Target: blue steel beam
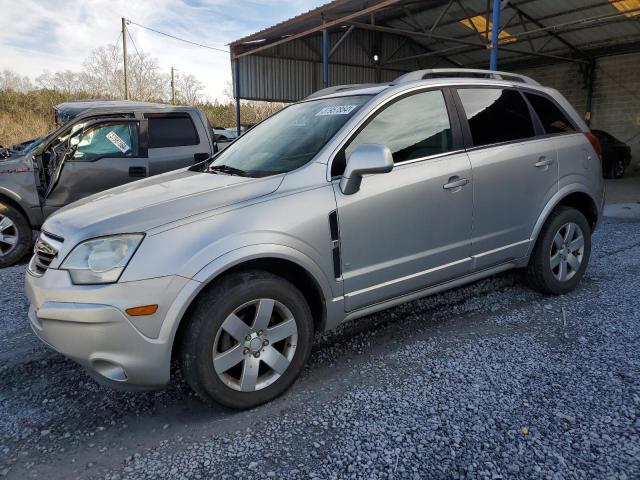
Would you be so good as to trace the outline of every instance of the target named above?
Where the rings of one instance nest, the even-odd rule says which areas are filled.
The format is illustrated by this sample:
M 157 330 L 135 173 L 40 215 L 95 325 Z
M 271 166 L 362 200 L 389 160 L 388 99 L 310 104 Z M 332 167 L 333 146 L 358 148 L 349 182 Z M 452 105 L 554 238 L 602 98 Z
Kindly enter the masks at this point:
M 498 48 L 499 44 L 500 22 L 500 8 L 501 0 L 493 0 L 492 21 L 492 37 L 491 42 L 490 65 L 490 70 L 497 70 L 498 66 Z

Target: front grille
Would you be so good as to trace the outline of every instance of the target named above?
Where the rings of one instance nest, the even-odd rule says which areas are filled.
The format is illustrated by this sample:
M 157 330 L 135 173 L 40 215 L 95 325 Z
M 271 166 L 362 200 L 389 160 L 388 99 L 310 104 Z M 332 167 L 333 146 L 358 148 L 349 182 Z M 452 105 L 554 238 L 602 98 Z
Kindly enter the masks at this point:
M 42 276 L 47 270 L 52 262 L 56 257 L 64 241 L 61 237 L 49 234 L 45 232 L 41 232 L 36 242 L 34 249 L 34 255 L 29 265 L 29 269 L 31 273 L 37 276 Z

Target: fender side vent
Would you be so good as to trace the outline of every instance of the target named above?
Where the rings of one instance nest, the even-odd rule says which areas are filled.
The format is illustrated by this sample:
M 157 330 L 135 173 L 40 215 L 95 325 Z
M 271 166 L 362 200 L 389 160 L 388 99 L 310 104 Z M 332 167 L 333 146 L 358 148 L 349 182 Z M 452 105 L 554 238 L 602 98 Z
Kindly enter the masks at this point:
M 337 211 L 333 210 L 329 215 L 329 223 L 331 238 L 331 244 L 333 261 L 334 275 L 337 280 L 341 277 L 341 263 L 340 242 L 338 222 Z

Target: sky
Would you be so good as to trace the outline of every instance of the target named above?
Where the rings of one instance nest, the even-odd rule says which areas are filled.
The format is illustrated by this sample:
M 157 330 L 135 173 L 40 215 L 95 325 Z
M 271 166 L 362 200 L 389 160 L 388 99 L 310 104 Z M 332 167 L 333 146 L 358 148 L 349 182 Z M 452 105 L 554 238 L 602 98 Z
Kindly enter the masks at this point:
M 9 69 L 21 75 L 27 75 L 33 80 L 44 71 L 80 70 L 84 59 L 97 47 L 120 41 L 121 16 L 146 26 L 200 43 L 228 50 L 226 44 L 316 7 L 328 0 L 111 0 L 0 0 L 0 9 L 3 27 L 0 31 L 0 70 Z M 181 72 L 194 74 L 204 85 L 206 98 L 223 100 L 231 75 L 229 55 L 190 45 L 160 35 L 130 24 L 129 31 L 138 50 L 144 51 L 158 60 L 161 68 L 169 72 L 171 66 L 176 67 L 178 76 Z M 135 51 L 129 42 L 129 52 Z

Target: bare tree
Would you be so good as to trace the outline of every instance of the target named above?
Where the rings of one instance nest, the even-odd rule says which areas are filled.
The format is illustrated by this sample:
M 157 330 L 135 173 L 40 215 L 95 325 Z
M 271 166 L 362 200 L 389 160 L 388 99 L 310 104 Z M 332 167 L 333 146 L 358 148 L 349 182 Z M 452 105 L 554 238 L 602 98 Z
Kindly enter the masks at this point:
M 85 86 L 81 80 L 81 74 L 68 70 L 52 73 L 46 70 L 41 75 L 36 78 L 36 84 L 42 88 L 60 91 L 68 94 L 72 94 L 81 92 Z
M 134 99 L 147 101 L 154 100 L 164 100 L 168 98 L 168 92 L 169 80 L 168 75 L 161 73 L 157 59 L 151 57 L 142 51 L 139 55 L 136 51 L 136 54 L 129 56 L 129 80 L 130 96 Z
M 194 105 L 200 102 L 202 98 L 202 93 L 204 89 L 204 84 L 200 81 L 192 74 L 181 74 L 183 73 L 177 75 L 176 82 L 176 97 L 178 102 L 189 105 Z
M 57 72 L 44 71 L 35 81 L 38 87 L 72 95 L 76 94 L 89 95 L 94 97 L 125 98 L 122 50 L 116 45 L 110 44 L 93 50 L 83 63 L 83 69 L 78 72 L 68 70 Z M 143 101 L 168 101 L 171 95 L 169 75 L 161 72 L 158 60 L 145 53 L 136 50 L 128 55 L 128 81 L 129 95 L 131 99 Z M 176 87 L 176 95 L 179 102 L 194 105 L 201 102 L 205 85 L 192 74 L 180 73 L 177 78 Z M 9 70 L 4 70 L 0 75 L 0 90 L 7 89 L 23 92 L 34 89 L 33 85 L 28 77 L 19 75 Z
M 115 45 L 109 45 L 95 49 L 83 63 L 84 70 L 80 76 L 80 82 L 88 92 L 101 96 L 120 98 L 125 97 L 124 86 L 123 59 L 121 50 Z M 166 75 L 161 74 L 158 61 L 143 52 L 136 52 L 128 57 L 128 82 L 130 98 L 145 101 L 167 99 L 167 80 Z
M 11 90 L 19 92 L 25 92 L 31 90 L 33 86 L 30 79 L 26 76 L 22 76 L 11 70 L 5 68 L 0 74 L 0 90 Z
M 124 98 L 122 59 L 120 51 L 116 45 L 108 45 L 95 49 L 83 63 L 83 71 L 80 75 L 81 81 L 87 91 L 95 95 L 100 96 L 117 97 Z

